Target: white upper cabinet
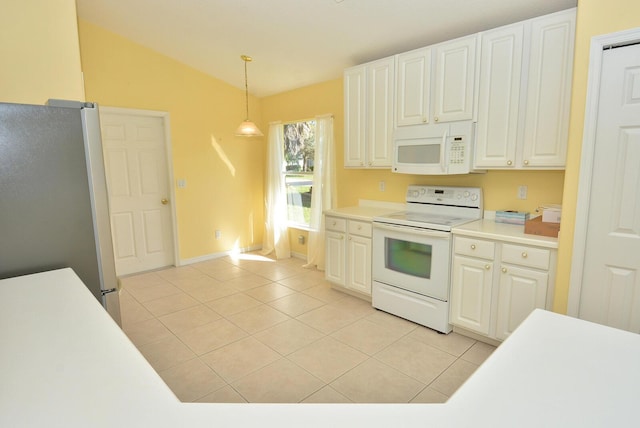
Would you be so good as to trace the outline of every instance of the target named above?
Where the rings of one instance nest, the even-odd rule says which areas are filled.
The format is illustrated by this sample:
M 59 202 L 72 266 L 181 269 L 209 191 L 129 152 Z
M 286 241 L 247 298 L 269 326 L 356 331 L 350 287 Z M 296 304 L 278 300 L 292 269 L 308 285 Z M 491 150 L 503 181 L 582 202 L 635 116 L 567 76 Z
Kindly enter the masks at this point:
M 431 62 L 431 48 L 424 48 L 400 54 L 396 56 L 397 83 L 396 92 L 396 118 L 395 122 L 396 126 L 418 125 L 429 123 L 430 115 Z
M 465 120 L 469 120 L 473 118 L 475 71 L 477 34 L 436 45 L 434 49 L 435 58 L 434 97 L 434 122 L 447 122 Z
M 480 73 L 477 112 L 477 136 L 474 167 L 484 169 L 564 169 L 566 157 L 575 30 L 575 8 L 481 33 Z
M 396 113 L 395 126 L 399 127 L 451 121 L 470 120 L 473 116 L 477 35 L 473 35 L 396 55 L 397 82 L 396 93 Z
M 572 73 L 575 33 L 575 10 L 546 16 L 531 21 L 531 50 L 527 90 L 526 113 L 524 132 L 523 166 L 527 167 L 550 166 L 565 167 L 568 134 Z
M 344 74 L 345 134 L 345 167 L 370 168 L 391 167 L 394 96 L 395 69 L 394 58 L 391 57 L 347 69 Z
M 563 169 L 566 161 L 576 16 L 574 8 L 414 50 L 345 70 L 344 79 L 345 111 L 345 167 L 368 168 L 386 168 L 391 166 L 394 128 L 411 127 L 422 130 L 438 123 L 465 121 L 478 122 L 473 143 L 474 169 Z
M 344 160 L 345 166 L 364 166 L 366 147 L 365 149 L 366 137 L 366 66 L 358 66 L 345 70 L 344 75 L 344 111 L 345 115 L 344 130 L 345 145 L 344 150 L 345 159 Z
M 524 24 L 521 23 L 481 33 L 480 75 L 477 116 L 476 165 L 480 165 L 484 168 L 512 166 L 515 160 L 518 130 L 520 91 L 521 84 L 524 29 Z

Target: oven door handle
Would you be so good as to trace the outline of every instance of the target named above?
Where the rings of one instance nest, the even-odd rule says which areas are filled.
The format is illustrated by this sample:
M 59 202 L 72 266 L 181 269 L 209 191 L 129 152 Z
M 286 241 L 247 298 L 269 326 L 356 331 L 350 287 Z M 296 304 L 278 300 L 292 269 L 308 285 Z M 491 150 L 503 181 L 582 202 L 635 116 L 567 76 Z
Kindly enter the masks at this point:
M 440 231 L 418 228 L 410 226 L 397 226 L 388 224 L 380 223 L 374 223 L 373 226 L 378 229 L 396 232 L 409 232 L 413 234 L 425 237 L 440 239 L 447 239 L 447 240 L 451 238 L 451 233 L 449 232 Z

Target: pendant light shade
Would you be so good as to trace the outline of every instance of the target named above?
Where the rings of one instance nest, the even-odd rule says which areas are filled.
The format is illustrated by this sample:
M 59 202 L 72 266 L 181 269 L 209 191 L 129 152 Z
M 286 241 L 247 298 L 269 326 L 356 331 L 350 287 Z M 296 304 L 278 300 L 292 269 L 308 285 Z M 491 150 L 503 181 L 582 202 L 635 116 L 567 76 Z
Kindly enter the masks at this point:
M 247 67 L 247 63 L 252 61 L 252 58 L 246 55 L 241 55 L 241 59 L 244 61 L 245 79 L 245 93 L 246 119 L 240 124 L 236 130 L 235 134 L 236 136 L 251 137 L 256 137 L 263 136 L 263 134 L 253 122 L 249 120 L 248 107 L 248 90 Z

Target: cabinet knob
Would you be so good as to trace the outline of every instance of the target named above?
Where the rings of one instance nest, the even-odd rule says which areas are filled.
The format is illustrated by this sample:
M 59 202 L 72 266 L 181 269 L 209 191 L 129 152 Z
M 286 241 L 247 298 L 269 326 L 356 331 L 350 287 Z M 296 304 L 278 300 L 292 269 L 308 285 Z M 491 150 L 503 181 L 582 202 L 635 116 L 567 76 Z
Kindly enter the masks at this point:
M 436 117 L 434 117 L 434 121 L 437 122 L 439 121 L 439 119 L 436 115 Z
M 528 256 L 529 255 L 525 252 L 522 253 L 522 258 L 527 258 Z
M 364 166 L 364 162 L 360 162 L 360 166 Z
M 485 267 L 486 270 L 489 270 L 491 266 L 488 264 L 486 264 Z
M 508 160 L 507 163 L 507 165 L 510 165 L 508 166 L 512 165 L 512 161 L 510 160 Z
M 529 163 L 529 161 L 528 160 L 524 160 L 523 164 L 524 162 L 524 165 L 528 165 Z
M 475 244 L 471 244 L 470 248 L 473 250 L 477 249 L 476 248 L 476 245 Z
M 422 122 L 425 123 L 427 122 L 427 118 L 425 117 L 423 117 Z
M 508 272 L 506 271 L 508 270 L 504 267 L 500 270 L 504 273 Z
M 335 221 L 333 221 L 332 224 L 334 226 L 336 226 L 337 222 Z
M 362 225 L 358 225 L 357 228 L 359 230 L 363 229 L 362 228 Z

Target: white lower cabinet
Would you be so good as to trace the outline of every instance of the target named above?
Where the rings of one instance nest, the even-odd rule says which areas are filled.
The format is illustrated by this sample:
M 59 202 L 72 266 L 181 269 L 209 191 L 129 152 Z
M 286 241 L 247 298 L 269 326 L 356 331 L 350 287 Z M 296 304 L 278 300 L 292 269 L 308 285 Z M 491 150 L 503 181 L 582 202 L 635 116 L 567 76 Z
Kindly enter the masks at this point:
M 331 216 L 327 216 L 325 220 L 325 244 L 326 250 L 325 277 L 329 282 L 367 296 L 371 296 L 371 274 L 372 224 L 369 222 Z
M 557 255 L 555 249 L 468 237 L 454 236 L 454 255 L 453 260 L 450 323 L 474 333 L 493 339 L 505 340 L 521 322 L 536 308 L 550 308 L 552 303 L 553 285 Z
M 451 314 L 451 323 L 485 335 L 489 335 L 491 316 L 490 312 L 491 306 L 493 262 L 461 256 L 454 256 L 453 263 L 453 271 L 454 285 L 452 285 L 450 306 Z
M 548 272 L 543 272 L 535 270 L 503 264 L 500 271 L 499 292 L 496 321 L 496 339 L 505 340 L 513 331 L 535 308 L 546 308 L 546 299 L 549 276 Z

